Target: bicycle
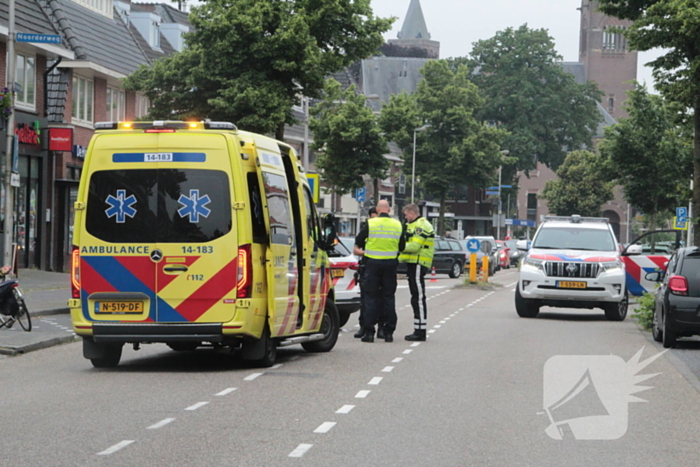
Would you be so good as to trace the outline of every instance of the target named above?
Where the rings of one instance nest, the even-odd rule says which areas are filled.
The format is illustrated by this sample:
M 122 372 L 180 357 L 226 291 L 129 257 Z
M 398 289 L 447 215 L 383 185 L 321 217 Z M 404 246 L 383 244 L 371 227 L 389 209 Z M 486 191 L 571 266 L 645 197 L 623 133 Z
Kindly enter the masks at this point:
M 0 328 L 4 328 L 10 329 L 17 321 L 24 331 L 30 332 L 32 328 L 31 318 L 25 303 L 24 297 L 17 280 L 13 279 L 5 280 L 5 278 L 12 268 L 8 266 L 0 268 L 0 299 Z

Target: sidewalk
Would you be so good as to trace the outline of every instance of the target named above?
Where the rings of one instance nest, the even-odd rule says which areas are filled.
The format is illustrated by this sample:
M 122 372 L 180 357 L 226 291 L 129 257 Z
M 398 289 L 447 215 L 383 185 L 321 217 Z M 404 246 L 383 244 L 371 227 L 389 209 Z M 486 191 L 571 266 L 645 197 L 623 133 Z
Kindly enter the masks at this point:
M 69 312 L 67 304 L 70 297 L 70 275 L 66 273 L 58 273 L 27 269 L 20 269 L 18 279 L 32 319 L 33 328 L 31 332 L 24 332 L 17 323 L 12 329 L 0 328 L 0 355 L 15 355 L 56 345 L 77 340 L 68 323 L 67 315 Z M 54 317 L 50 315 L 65 315 Z

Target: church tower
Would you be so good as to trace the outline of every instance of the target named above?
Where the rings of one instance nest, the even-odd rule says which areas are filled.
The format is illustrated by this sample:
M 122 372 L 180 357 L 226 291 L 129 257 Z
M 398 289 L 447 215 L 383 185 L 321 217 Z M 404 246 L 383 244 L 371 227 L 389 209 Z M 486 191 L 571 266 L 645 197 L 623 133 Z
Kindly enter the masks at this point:
M 394 39 L 387 41 L 392 45 L 404 48 L 415 48 L 427 51 L 427 58 L 439 59 L 439 53 L 440 43 L 430 39 L 430 33 L 428 32 L 425 20 L 419 0 L 411 0 L 401 31 L 397 35 L 398 39 Z
M 627 28 L 632 22 L 607 16 L 597 10 L 599 5 L 598 1 L 582 0 L 581 10 L 581 28 L 579 60 L 584 65 L 586 81 L 595 81 L 604 94 L 601 104 L 616 120 L 627 116 L 622 105 L 627 98 L 626 91 L 633 89 L 633 85 L 628 81 L 637 79 L 638 52 L 630 51 L 626 39 L 618 32 L 613 32 L 611 28 Z

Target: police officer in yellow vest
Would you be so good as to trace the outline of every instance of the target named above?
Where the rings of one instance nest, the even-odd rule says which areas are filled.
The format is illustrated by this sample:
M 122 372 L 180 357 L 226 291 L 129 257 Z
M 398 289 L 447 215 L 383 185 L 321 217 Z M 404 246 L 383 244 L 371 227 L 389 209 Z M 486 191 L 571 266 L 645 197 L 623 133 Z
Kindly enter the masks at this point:
M 390 206 L 387 200 L 380 200 L 375 208 L 380 216 L 368 220 L 367 224 L 356 237 L 354 252 L 357 256 L 365 256 L 364 287 L 366 309 L 362 324 L 365 331 L 361 341 L 366 342 L 374 342 L 375 326 L 380 318 L 384 319 L 383 328 L 385 342 L 393 342 L 393 334 L 396 327 L 397 319 L 395 303 L 395 294 L 397 286 L 397 276 L 398 256 L 405 246 L 405 237 L 402 224 L 389 216 Z
M 406 246 L 399 258 L 400 261 L 406 263 L 409 286 L 411 294 L 411 303 L 414 313 L 414 332 L 404 337 L 406 341 L 425 341 L 427 326 L 427 304 L 425 290 L 425 275 L 431 270 L 434 251 L 434 230 L 430 222 L 420 215 L 420 211 L 417 205 L 409 204 L 402 210 L 407 221 L 406 230 L 407 241 Z

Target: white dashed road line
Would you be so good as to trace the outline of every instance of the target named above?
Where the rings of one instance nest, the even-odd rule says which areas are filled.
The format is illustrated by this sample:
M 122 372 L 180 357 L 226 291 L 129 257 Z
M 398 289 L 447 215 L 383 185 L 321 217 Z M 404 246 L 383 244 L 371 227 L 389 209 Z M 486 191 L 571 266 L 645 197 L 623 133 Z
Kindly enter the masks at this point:
M 214 395 L 217 396 L 223 396 L 228 394 L 232 392 L 237 390 L 237 388 L 228 388 Z
M 365 398 L 369 395 L 371 391 L 367 390 L 361 390 L 356 394 L 355 398 Z
M 426 332 L 430 333 L 434 333 L 437 331 L 433 329 L 434 330 L 429 330 Z
M 505 286 L 507 287 L 511 287 L 517 284 L 519 282 L 517 281 L 508 285 Z
M 301 444 L 291 452 L 288 457 L 292 457 L 299 458 L 303 456 L 313 445 L 311 444 Z
M 392 363 L 398 363 L 402 361 L 404 359 L 400 357 L 399 357 L 394 359 L 393 358 Z
M 392 366 L 387 366 L 381 370 L 383 371 L 381 372 L 387 372 L 387 373 L 392 371 L 395 368 Z
M 273 366 L 269 368 L 272 369 L 276 369 L 280 368 L 283 364 L 279 363 L 274 365 Z
M 326 433 L 330 431 L 336 424 L 336 422 L 323 422 L 319 427 L 314 430 L 314 433 Z
M 335 412 L 337 414 L 347 414 L 356 406 L 352 405 L 345 405 Z
M 109 455 L 135 442 L 134 440 L 124 440 L 105 450 L 101 452 L 97 453 L 97 455 Z
M 199 402 L 195 404 L 184 409 L 184 410 L 189 411 L 193 411 L 198 409 L 208 404 L 210 402 L 203 401 L 205 402 Z
M 158 429 L 174 421 L 176 419 L 174 418 L 167 418 L 155 424 L 148 427 L 146 428 L 149 429 Z
M 264 374 L 262 373 L 254 373 L 244 378 L 244 381 L 251 381 Z
M 403 351 L 403 354 L 410 354 L 412 351 L 412 349 L 407 349 Z
M 420 342 L 416 342 L 416 343 L 411 344 L 411 347 L 418 347 L 420 344 Z
M 373 377 L 368 383 L 368 385 L 377 385 L 381 382 L 383 378 L 381 377 Z

